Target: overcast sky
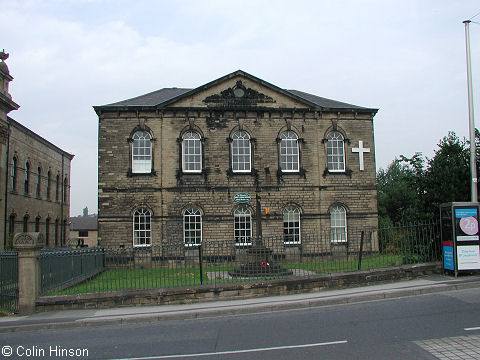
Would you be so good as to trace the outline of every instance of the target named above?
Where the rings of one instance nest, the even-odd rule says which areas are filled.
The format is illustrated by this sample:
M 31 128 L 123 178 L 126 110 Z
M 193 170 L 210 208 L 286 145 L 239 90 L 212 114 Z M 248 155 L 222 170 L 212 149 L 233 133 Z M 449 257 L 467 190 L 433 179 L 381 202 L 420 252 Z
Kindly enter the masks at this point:
M 9 87 L 14 100 L 22 107 L 9 115 L 66 151 L 76 155 L 72 163 L 71 192 L 71 216 L 79 215 L 86 205 L 92 213 L 97 211 L 97 137 L 98 119 L 92 107 L 126 99 L 165 87 L 196 87 L 239 69 L 286 89 L 295 89 L 352 104 L 380 109 L 374 120 L 377 168 L 384 168 L 399 155 L 411 156 L 418 151 L 431 158 L 440 139 L 453 130 L 461 137 L 468 136 L 468 118 L 464 21 L 480 12 L 480 1 L 427 0 L 287 1 L 282 0 L 202 1 L 92 0 L 1 0 L 0 47 L 10 54 L 7 64 L 14 79 Z M 480 24 L 472 22 L 470 29 L 476 122 L 480 124 Z M 480 23 L 480 15 L 472 19 Z

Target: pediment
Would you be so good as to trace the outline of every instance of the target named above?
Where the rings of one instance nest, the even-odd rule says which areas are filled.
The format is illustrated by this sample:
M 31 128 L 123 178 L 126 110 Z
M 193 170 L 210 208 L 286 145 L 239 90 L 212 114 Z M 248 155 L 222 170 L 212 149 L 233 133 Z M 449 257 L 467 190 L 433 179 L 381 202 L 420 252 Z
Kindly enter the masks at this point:
M 223 109 L 248 108 L 307 108 L 311 107 L 311 104 L 298 98 L 284 90 L 240 71 L 199 87 L 169 105 L 169 107 L 192 107 L 219 108 Z

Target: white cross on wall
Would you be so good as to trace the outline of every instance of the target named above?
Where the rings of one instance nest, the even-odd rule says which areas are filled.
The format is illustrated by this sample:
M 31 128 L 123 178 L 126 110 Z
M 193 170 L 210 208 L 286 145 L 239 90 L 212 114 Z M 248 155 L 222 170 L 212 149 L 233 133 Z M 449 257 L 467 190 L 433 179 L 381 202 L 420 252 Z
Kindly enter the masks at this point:
M 353 153 L 358 153 L 359 155 L 359 167 L 360 171 L 364 171 L 364 153 L 368 153 L 370 152 L 370 148 L 363 148 L 363 141 L 359 139 L 359 143 L 358 148 L 353 148 L 351 149 Z

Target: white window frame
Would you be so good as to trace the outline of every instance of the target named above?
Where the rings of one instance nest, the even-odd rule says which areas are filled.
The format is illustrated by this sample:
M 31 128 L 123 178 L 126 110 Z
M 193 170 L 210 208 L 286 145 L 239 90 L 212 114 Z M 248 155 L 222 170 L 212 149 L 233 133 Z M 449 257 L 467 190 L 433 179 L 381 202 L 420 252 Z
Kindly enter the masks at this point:
M 345 172 L 345 152 L 344 137 L 340 132 L 336 131 L 332 131 L 327 134 L 327 168 L 329 172 Z
M 202 232 L 202 214 L 199 208 L 192 207 L 187 209 L 183 212 L 183 225 L 184 243 L 186 247 L 191 247 L 200 246 L 202 242 L 203 233 Z
M 249 208 L 245 206 L 240 206 L 235 209 L 234 214 L 234 238 L 236 246 L 248 246 L 252 245 L 252 216 L 251 212 Z
M 202 150 L 201 135 L 194 131 L 188 131 L 183 134 L 182 139 L 182 171 L 185 173 L 202 173 Z M 190 157 L 193 157 L 193 161 L 190 161 Z
M 247 173 L 251 172 L 251 147 L 250 136 L 247 131 L 240 130 L 235 132 L 232 136 L 231 151 L 232 157 L 231 161 L 232 167 L 232 171 L 235 173 Z
M 132 239 L 134 247 L 147 247 L 151 246 L 151 217 L 152 215 L 150 210 L 144 207 L 140 207 L 135 210 L 133 214 L 133 239 Z
M 283 224 L 284 240 L 284 244 L 301 244 L 301 232 L 300 213 L 300 209 L 295 206 L 286 206 L 283 212 Z M 293 238 L 293 240 L 290 239 Z
M 331 239 L 331 243 L 345 243 L 348 241 L 347 234 L 347 229 L 346 210 L 344 206 L 340 205 L 333 205 L 330 211 L 330 217 Z
M 298 137 L 296 133 L 290 130 L 282 132 L 280 136 L 280 167 L 282 172 L 299 172 L 300 166 L 300 157 L 298 141 Z
M 140 174 L 151 173 L 152 167 L 152 146 L 151 142 L 152 136 L 146 131 L 136 131 L 132 137 L 132 173 L 136 173 Z

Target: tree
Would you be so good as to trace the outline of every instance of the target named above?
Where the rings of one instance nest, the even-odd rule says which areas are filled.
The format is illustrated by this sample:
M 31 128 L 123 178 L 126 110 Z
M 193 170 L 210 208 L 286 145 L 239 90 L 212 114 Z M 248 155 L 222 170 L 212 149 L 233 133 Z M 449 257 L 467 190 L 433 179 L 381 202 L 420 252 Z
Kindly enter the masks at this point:
M 379 214 L 381 222 L 408 222 L 431 219 L 437 219 L 439 215 L 439 205 L 446 202 L 463 201 L 470 201 L 469 142 L 458 138 L 454 132 L 450 132 L 439 143 L 433 158 L 424 160 L 419 152 L 409 159 L 402 155 L 399 159 L 395 159 L 386 170 L 380 169 L 377 173 L 378 200 Z M 480 133 L 476 130 L 476 144 L 480 143 Z M 477 146 L 477 172 L 480 159 Z

